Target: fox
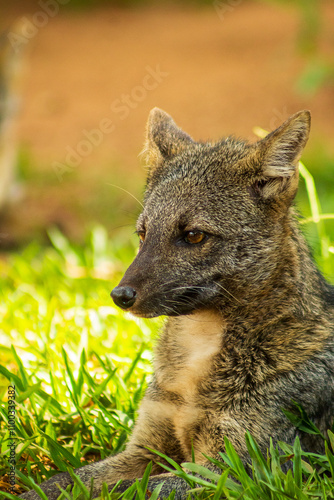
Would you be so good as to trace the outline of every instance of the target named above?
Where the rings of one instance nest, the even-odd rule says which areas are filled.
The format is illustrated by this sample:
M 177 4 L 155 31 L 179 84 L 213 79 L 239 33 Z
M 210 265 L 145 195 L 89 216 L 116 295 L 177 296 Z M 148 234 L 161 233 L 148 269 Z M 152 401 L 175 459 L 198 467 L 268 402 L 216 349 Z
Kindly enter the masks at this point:
M 111 488 L 122 479 L 117 491 L 122 491 L 143 475 L 148 463 L 152 463 L 149 491 L 163 482 L 160 498 L 166 497 L 174 490 L 176 499 L 186 498 L 188 486 L 184 480 L 166 471 L 155 451 L 168 456 L 178 463 L 195 460 L 213 471 L 222 472 L 207 457 L 217 458 L 225 449 L 225 436 L 231 442 L 244 464 L 250 463 L 245 438 L 246 430 L 254 437 L 264 454 L 271 440 L 292 443 L 298 435 L 305 451 L 321 452 L 322 444 L 316 435 L 307 434 L 293 425 L 283 410 L 293 411 L 295 402 L 303 406 L 309 417 L 325 435 L 334 418 L 334 289 L 317 269 L 299 224 L 299 217 L 294 201 L 298 186 L 298 164 L 309 136 L 311 116 L 308 110 L 297 112 L 264 138 L 254 142 L 229 136 L 217 141 L 195 141 L 179 127 L 166 112 L 154 107 L 149 116 L 143 153 L 148 171 L 142 211 L 137 222 L 139 252 L 110 296 L 117 306 L 137 317 L 167 316 L 154 353 L 154 374 L 141 403 L 133 432 L 124 451 L 101 461 L 79 468 L 75 472 L 88 487 L 94 479 L 94 494 L 98 495 L 104 482 Z M 68 473 L 60 473 L 40 485 L 49 500 L 53 500 L 73 481 Z M 32 491 L 23 493 L 20 498 L 35 500 L 38 494 Z

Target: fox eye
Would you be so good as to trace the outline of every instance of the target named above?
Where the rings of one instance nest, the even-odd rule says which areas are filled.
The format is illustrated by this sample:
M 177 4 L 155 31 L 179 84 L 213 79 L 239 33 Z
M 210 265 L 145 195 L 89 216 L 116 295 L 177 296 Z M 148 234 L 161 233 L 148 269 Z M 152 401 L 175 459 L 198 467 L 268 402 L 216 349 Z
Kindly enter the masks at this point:
M 140 245 L 145 241 L 145 237 L 146 235 L 145 231 L 138 231 L 137 233 L 139 237 L 140 241 L 139 243 Z
M 192 244 L 197 244 L 201 242 L 205 239 L 206 235 L 203 231 L 195 230 L 194 231 L 190 231 L 186 232 L 185 238 L 184 238 L 187 243 Z

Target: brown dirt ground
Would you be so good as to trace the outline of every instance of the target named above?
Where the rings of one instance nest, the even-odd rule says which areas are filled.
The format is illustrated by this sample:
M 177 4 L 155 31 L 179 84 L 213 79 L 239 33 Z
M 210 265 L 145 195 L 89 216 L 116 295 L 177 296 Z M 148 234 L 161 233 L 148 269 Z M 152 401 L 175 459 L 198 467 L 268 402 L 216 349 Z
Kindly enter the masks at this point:
M 156 105 L 169 112 L 180 126 L 197 139 L 217 138 L 232 133 L 254 140 L 252 129 L 255 124 L 271 130 L 289 115 L 303 108 L 311 109 L 313 117 L 313 139 L 322 138 L 330 143 L 334 134 L 334 88 L 324 87 L 315 96 L 299 96 L 295 90 L 295 81 L 306 63 L 295 47 L 301 20 L 297 10 L 289 6 L 244 0 L 227 11 L 221 20 L 213 6 L 202 7 L 155 4 L 141 8 L 121 9 L 106 5 L 90 10 L 73 10 L 61 6 L 57 15 L 49 19 L 26 44 L 26 62 L 22 80 L 22 103 L 17 129 L 18 143 L 28 149 L 32 162 L 23 197 L 3 215 L 0 233 L 7 233 L 7 243 L 28 239 L 50 223 L 58 224 L 75 237 L 80 237 L 88 223 L 102 212 L 96 208 L 99 198 L 107 210 L 119 201 L 112 188 L 106 191 L 106 183 L 116 183 L 139 194 L 146 174 L 138 165 L 137 155 L 142 146 L 146 119 L 150 109 Z M 110 119 L 115 129 L 110 133 L 104 134 L 100 144 L 90 151 L 71 172 L 65 173 L 62 182 L 57 181 L 52 162 L 64 163 L 68 148 L 77 150 L 87 131 L 97 128 L 103 119 Z M 24 16 L 33 21 L 41 9 L 37 1 L 1 1 L 1 26 L 6 27 Z M 334 35 L 334 3 L 323 2 L 324 22 L 321 37 L 321 49 L 327 57 L 333 57 Z M 149 68 L 160 68 L 165 74 L 153 90 L 142 89 Z M 122 115 L 118 105 L 125 95 L 131 95 Z M 128 199 L 126 209 L 132 208 L 132 198 Z

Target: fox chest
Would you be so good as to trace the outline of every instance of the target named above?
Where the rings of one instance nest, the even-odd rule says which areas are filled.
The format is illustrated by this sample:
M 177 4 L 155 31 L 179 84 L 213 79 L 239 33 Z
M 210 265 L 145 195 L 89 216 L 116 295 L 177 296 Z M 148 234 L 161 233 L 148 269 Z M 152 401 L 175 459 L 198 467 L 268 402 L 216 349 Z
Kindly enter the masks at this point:
M 221 348 L 224 325 L 221 317 L 214 313 L 198 313 L 190 316 L 178 318 L 168 324 L 157 350 L 155 369 L 155 374 L 158 384 L 162 389 L 165 396 L 160 408 L 171 421 L 176 435 L 186 455 L 191 451 L 191 440 L 197 433 L 200 423 L 205 416 L 205 406 L 203 402 L 203 397 L 199 398 L 199 388 L 210 376 L 215 357 L 219 354 Z M 167 400 L 170 394 L 170 401 Z

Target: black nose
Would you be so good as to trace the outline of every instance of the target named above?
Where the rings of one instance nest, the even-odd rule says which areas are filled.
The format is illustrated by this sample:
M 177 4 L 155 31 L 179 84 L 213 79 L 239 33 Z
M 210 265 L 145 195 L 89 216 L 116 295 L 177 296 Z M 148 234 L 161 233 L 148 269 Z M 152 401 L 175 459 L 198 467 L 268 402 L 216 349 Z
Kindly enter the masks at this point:
M 112 290 L 111 294 L 110 294 L 116 305 L 122 308 L 123 309 L 127 309 L 129 308 L 135 303 L 136 299 L 136 292 L 132 287 L 128 286 L 117 286 Z

